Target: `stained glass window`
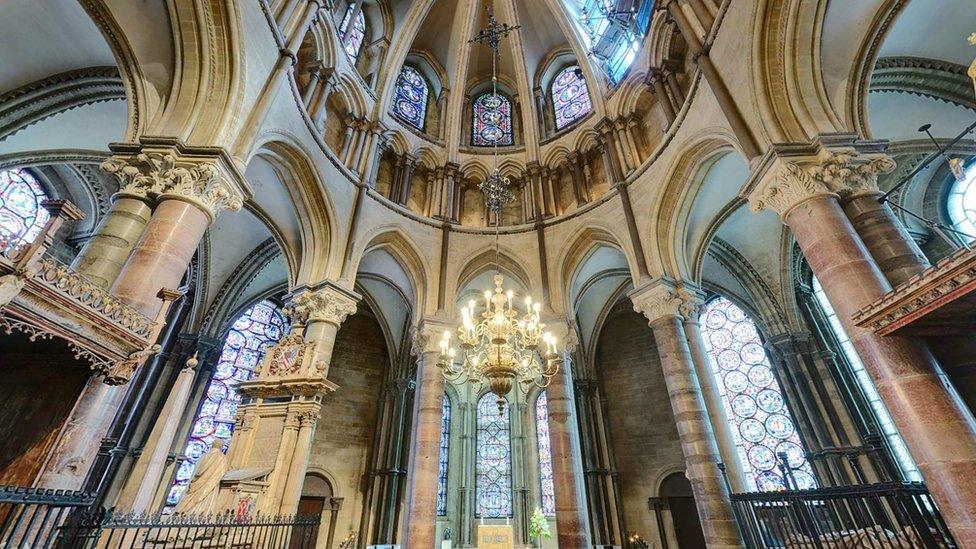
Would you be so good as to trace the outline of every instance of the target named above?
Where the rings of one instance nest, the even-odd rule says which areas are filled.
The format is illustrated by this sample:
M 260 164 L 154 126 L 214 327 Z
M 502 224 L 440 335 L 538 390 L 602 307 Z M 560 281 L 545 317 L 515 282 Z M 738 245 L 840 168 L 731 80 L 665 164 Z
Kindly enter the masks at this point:
M 39 235 L 50 217 L 48 211 L 41 206 L 41 202 L 48 198 L 35 177 L 26 169 L 0 170 L 0 240 L 6 240 L 13 244 L 33 242 Z
M 415 68 L 408 66 L 404 66 L 401 71 L 396 83 L 393 110 L 394 114 L 412 126 L 420 130 L 424 130 L 429 91 L 429 87 L 423 76 Z
M 547 392 L 542 392 L 536 400 L 536 417 L 537 439 L 539 454 L 539 459 L 541 490 L 541 508 L 544 514 L 550 516 L 555 515 L 555 502 L 553 468 L 548 416 Z
M 740 460 L 750 488 L 767 491 L 787 489 L 787 484 L 779 469 L 779 455 L 785 454 L 797 486 L 802 489 L 817 487 L 793 420 L 759 337 L 755 324 L 743 310 L 727 299 L 719 297 L 706 304 L 701 329 L 707 353 L 730 421 Z
M 563 69 L 556 75 L 551 88 L 551 95 L 555 118 L 556 130 L 561 129 L 583 117 L 591 111 L 591 103 L 585 81 L 578 73 L 580 67 L 573 65 Z
M 840 344 L 842 353 L 847 360 L 862 391 L 873 411 L 879 427 L 885 437 L 902 473 L 907 480 L 918 482 L 922 481 L 921 475 L 901 436 L 897 430 L 889 414 L 859 356 L 849 339 L 826 295 L 818 280 L 814 277 L 812 282 L 813 294 L 827 320 L 831 331 Z
M 965 234 L 956 234 L 959 238 L 967 240 L 976 239 L 976 162 L 964 172 L 962 179 L 954 182 L 948 196 L 946 204 L 947 212 L 954 229 Z
M 509 415 L 509 407 L 505 405 L 500 414 L 496 401 L 496 395 L 487 393 L 478 400 L 477 417 L 476 483 L 477 489 L 477 506 L 478 516 L 486 518 L 512 517 L 512 488 L 511 439 Z
M 440 439 L 439 454 L 438 483 L 437 501 L 436 505 L 438 517 L 447 515 L 447 493 L 448 471 L 451 416 L 451 404 L 448 396 L 445 392 L 442 402 L 442 415 Z
M 354 24 L 350 25 L 350 19 L 354 10 L 355 2 L 350 2 L 342 21 L 340 27 L 342 34 L 342 44 L 345 51 L 351 58 L 354 64 L 357 59 L 361 49 L 365 36 L 366 28 L 364 16 L 361 9 L 359 10 Z
M 235 384 L 250 379 L 268 347 L 278 341 L 283 335 L 285 328 L 285 320 L 277 306 L 267 300 L 255 304 L 239 316 L 228 331 L 217 365 L 209 383 L 196 420 L 193 425 L 184 453 L 186 458 L 177 470 L 176 479 L 167 498 L 167 505 L 176 505 L 189 485 L 198 461 L 210 448 L 215 439 L 230 440 L 240 399 L 234 388 Z
M 509 146 L 513 144 L 512 120 L 512 106 L 510 100 L 502 95 L 489 92 L 476 98 L 473 105 L 472 145 L 479 146 Z

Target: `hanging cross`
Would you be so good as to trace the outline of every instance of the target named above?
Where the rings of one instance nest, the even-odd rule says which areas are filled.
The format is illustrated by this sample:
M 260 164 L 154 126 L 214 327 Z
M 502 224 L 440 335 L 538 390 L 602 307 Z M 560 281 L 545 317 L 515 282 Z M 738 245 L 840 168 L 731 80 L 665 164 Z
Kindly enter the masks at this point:
M 468 43 L 477 42 L 481 44 L 489 46 L 492 50 L 494 55 L 498 55 L 501 38 L 507 37 L 513 31 L 520 28 L 520 25 L 511 26 L 507 23 L 501 24 L 495 19 L 491 6 L 487 4 L 486 9 L 488 13 L 488 23 L 487 27 L 479 31 Z

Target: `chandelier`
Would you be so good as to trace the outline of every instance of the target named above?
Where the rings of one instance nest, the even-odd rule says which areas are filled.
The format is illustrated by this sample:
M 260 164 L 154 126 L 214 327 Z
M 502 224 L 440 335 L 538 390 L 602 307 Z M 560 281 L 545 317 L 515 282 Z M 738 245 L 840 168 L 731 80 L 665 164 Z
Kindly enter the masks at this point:
M 501 175 L 498 165 L 498 139 L 495 138 L 493 153 L 493 172 L 478 186 L 485 196 L 487 208 L 495 221 L 495 263 L 494 290 L 486 290 L 483 295 L 484 301 L 472 300 L 461 309 L 461 325 L 456 328 L 460 358 L 453 344 L 451 331 L 445 331 L 441 339 L 438 366 L 449 381 L 457 383 L 469 382 L 479 389 L 486 384 L 495 396 L 500 414 L 503 410 L 506 396 L 517 383 L 527 388 L 532 385 L 547 387 L 563 362 L 557 351 L 556 339 L 540 320 L 541 304 L 528 297 L 524 298 L 524 310 L 516 306 L 514 291 L 504 289 L 504 278 L 498 268 L 500 214 L 505 205 L 514 199 L 509 180 Z M 519 27 L 498 23 L 488 6 L 488 27 L 482 30 L 470 41 L 487 45 L 492 51 L 492 97 L 498 101 L 497 80 L 497 62 L 500 40 Z

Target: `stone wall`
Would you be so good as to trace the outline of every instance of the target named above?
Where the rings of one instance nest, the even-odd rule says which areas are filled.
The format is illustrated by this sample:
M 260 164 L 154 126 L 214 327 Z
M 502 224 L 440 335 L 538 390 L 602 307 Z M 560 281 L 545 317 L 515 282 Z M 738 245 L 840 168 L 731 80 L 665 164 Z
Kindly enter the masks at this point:
M 657 495 L 658 483 L 668 471 L 684 470 L 684 460 L 652 331 L 643 316 L 627 311 L 608 319 L 602 330 L 597 347 L 596 366 L 602 378 L 602 389 L 606 399 L 609 432 L 615 464 L 617 469 L 626 530 L 638 533 L 648 540 L 658 539 L 655 518 L 648 506 L 648 498 Z
M 350 532 L 358 532 L 363 506 L 364 477 L 369 473 L 382 377 L 388 361 L 384 336 L 378 324 L 371 318 L 363 314 L 357 314 L 347 319 L 339 329 L 328 378 L 339 386 L 338 390 L 325 398 L 312 446 L 309 469 L 323 471 L 336 485 L 332 487 L 335 497 L 344 498 L 335 533 L 337 540 L 345 539 Z

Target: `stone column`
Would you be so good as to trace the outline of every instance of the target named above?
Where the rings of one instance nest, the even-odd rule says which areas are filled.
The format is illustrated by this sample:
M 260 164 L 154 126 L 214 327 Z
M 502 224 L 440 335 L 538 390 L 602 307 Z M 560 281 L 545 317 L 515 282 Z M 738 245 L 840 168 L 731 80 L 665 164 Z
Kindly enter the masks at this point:
M 854 159 L 845 151 L 832 150 L 825 141 L 819 140 L 808 146 L 776 147 L 764 156 L 740 194 L 748 198 L 754 211 L 774 209 L 791 229 L 813 272 L 817 276 L 904 439 L 957 541 L 961 546 L 976 545 L 976 420 L 942 382 L 939 369 L 928 349 L 919 340 L 903 337 L 882 337 L 854 325 L 851 319 L 854 313 L 888 293 L 891 288 L 841 209 L 837 194 L 831 190 L 835 182 L 870 174 L 884 168 L 883 163 Z
M 223 167 L 218 167 L 219 159 L 209 159 L 178 157 L 177 151 L 141 153 L 127 157 L 116 156 L 104 163 L 103 168 L 124 178 L 134 185 L 148 186 L 150 195 L 157 195 L 158 203 L 141 238 L 135 246 L 110 291 L 125 302 L 147 316 L 154 317 L 163 304 L 158 297 L 161 288 L 177 288 L 206 229 L 223 209 L 235 211 L 241 209 L 243 192 L 225 175 L 230 168 L 230 162 L 223 162 Z
M 589 194 L 582 168 L 583 159 L 583 155 L 577 151 L 575 151 L 569 154 L 568 159 L 569 170 L 573 186 L 574 194 L 578 206 L 588 203 L 590 200 Z
M 189 398 L 198 361 L 195 355 L 187 360 L 168 396 L 148 439 L 117 500 L 116 507 L 127 512 L 143 513 L 156 511 L 152 507 L 155 495 L 160 485 L 174 439 Z
M 645 81 L 650 85 L 661 106 L 669 126 L 675 122 L 676 118 L 676 110 L 664 85 L 663 78 L 663 71 L 657 68 L 652 67 L 649 71 Z
M 727 86 L 705 50 L 699 37 L 683 12 L 678 0 L 667 0 L 666 8 L 689 47 L 690 52 L 695 59 L 724 114 L 735 136 L 744 155 L 749 159 L 759 156 L 761 152 L 758 144 Z
M 398 198 L 398 203 L 405 206 L 408 204 L 412 185 L 413 172 L 417 164 L 417 159 L 411 155 L 407 154 L 405 160 L 401 174 L 400 194 Z
M 647 316 L 653 331 L 686 463 L 685 474 L 692 487 L 706 543 L 709 548 L 743 546 L 737 527 L 725 483 L 718 466 L 720 459 L 718 450 L 689 346 L 682 325 L 684 308 L 696 305 L 696 299 L 685 290 L 666 280 L 658 280 L 630 293 L 636 311 Z
M 569 359 L 576 340 L 574 331 L 564 328 L 564 326 L 552 325 L 554 333 L 564 332 L 558 336 L 569 345 L 563 350 L 564 362 L 546 390 L 556 512 L 557 547 L 590 547 L 590 539 L 582 469 L 582 454 L 579 436 L 572 377 L 572 365 Z
M 310 112 L 313 95 L 318 89 L 318 85 L 320 80 L 323 66 L 320 61 L 316 61 L 305 69 L 309 75 L 309 82 L 302 94 L 302 101 L 308 111 Z
M 318 87 L 318 92 L 315 96 L 309 108 L 309 113 L 315 127 L 320 133 L 324 131 L 328 113 L 328 100 L 335 88 L 336 80 L 334 69 L 321 69 Z
M 101 288 L 106 289 L 112 285 L 121 271 L 131 251 L 142 235 L 149 220 L 151 213 L 147 200 L 145 189 L 137 185 L 126 185 L 112 197 L 112 206 L 71 264 L 71 269 L 85 276 Z M 124 179 L 119 172 L 115 172 L 120 180 Z
M 713 25 L 715 19 L 702 0 L 689 0 L 689 3 L 693 11 L 707 34 Z
M 412 352 L 418 359 L 413 418 L 413 434 L 407 471 L 407 492 L 404 547 L 412 549 L 422 549 L 435 547 L 436 505 L 439 459 L 440 429 L 445 379 L 437 364 L 439 354 L 438 343 L 442 332 L 450 328 L 443 324 L 425 320 L 422 325 L 414 330 Z
M 281 515 L 293 515 L 297 513 L 303 485 L 305 478 L 315 429 L 319 415 L 319 409 L 302 411 L 297 415 L 299 424 L 295 447 L 289 467 L 280 510 Z

